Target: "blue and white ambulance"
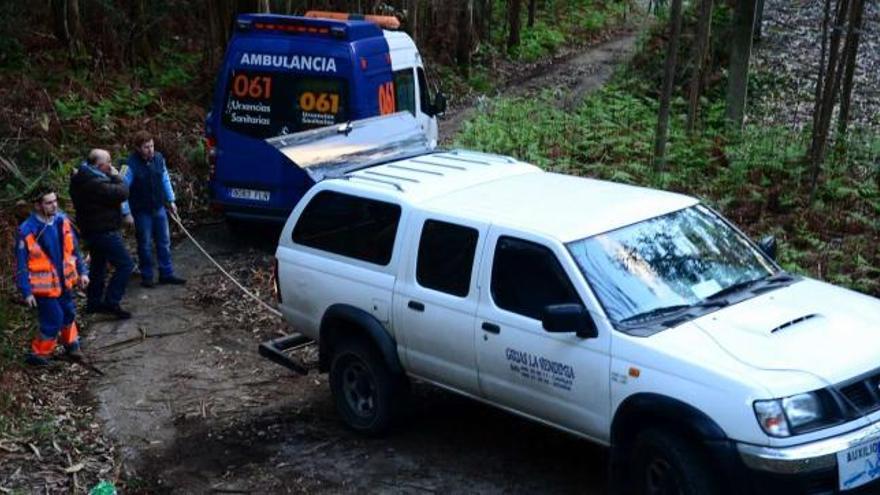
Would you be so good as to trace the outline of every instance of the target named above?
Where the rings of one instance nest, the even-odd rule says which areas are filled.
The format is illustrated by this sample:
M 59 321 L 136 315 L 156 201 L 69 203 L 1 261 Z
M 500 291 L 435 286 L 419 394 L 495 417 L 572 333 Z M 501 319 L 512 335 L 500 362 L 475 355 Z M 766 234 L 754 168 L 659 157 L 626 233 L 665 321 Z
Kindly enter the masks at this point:
M 214 208 L 232 220 L 284 221 L 297 202 L 316 181 L 305 167 L 291 165 L 266 139 L 370 117 L 408 111 L 414 116 L 433 147 L 437 141 L 437 115 L 445 111 L 445 99 L 440 93 L 431 99 L 421 56 L 413 41 L 406 33 L 392 30 L 400 25 L 395 17 L 361 16 L 324 12 L 309 12 L 304 17 L 267 14 L 245 14 L 238 17 L 216 85 L 211 109 L 206 119 L 206 142 L 211 170 L 210 186 Z

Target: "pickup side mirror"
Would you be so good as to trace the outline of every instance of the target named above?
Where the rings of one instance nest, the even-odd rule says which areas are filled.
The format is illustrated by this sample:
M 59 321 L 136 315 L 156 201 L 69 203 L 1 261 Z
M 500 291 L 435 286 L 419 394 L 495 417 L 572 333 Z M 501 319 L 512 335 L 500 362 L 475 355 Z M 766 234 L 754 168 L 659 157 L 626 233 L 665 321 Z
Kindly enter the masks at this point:
M 758 245 L 762 252 L 768 256 L 775 261 L 777 254 L 777 241 L 775 237 L 771 235 L 763 238 L 759 241 Z
M 579 338 L 596 338 L 598 334 L 597 328 L 590 314 L 583 305 L 574 303 L 565 304 L 549 305 L 545 307 L 542 312 L 542 325 L 545 331 L 553 333 L 567 333 L 574 332 Z
M 433 102 L 429 104 L 428 113 L 432 117 L 444 114 L 447 109 L 447 101 L 446 97 L 443 93 L 438 91 L 436 94 Z

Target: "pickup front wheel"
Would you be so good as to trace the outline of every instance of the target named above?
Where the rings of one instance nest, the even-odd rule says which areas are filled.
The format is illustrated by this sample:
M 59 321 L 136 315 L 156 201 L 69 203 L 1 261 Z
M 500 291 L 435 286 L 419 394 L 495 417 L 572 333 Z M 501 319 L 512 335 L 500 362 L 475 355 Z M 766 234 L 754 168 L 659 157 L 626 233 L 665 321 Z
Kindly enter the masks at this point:
M 390 425 L 394 415 L 394 405 L 400 385 L 398 379 L 392 375 L 378 353 L 368 343 L 358 340 L 340 342 L 334 353 L 330 370 L 330 387 L 339 413 L 347 425 L 357 431 L 368 434 L 378 434 L 384 432 Z
M 688 441 L 665 430 L 649 429 L 638 435 L 634 447 L 631 480 L 634 489 L 630 492 L 640 495 L 698 495 L 719 493 L 717 486 L 703 458 Z

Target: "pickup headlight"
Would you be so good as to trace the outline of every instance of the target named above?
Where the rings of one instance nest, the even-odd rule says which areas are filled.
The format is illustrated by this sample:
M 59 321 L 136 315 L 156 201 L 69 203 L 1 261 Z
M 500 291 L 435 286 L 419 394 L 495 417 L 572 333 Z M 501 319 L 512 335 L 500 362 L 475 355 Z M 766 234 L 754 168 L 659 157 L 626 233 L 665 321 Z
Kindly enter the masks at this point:
M 755 401 L 754 406 L 757 419 L 763 430 L 769 435 L 777 437 L 787 437 L 803 426 L 823 419 L 823 411 L 822 404 L 816 393 L 810 392 L 785 398 L 765 401 Z

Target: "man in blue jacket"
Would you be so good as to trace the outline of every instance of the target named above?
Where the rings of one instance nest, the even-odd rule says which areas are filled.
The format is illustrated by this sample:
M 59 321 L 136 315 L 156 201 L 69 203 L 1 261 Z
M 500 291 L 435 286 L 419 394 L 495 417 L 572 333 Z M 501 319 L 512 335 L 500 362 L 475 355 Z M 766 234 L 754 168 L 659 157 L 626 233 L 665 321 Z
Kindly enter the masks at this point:
M 30 352 L 27 356 L 27 363 L 35 365 L 47 365 L 54 352 L 59 338 L 69 357 L 78 360 L 82 358 L 75 316 L 75 304 L 72 293 L 76 284 L 85 289 L 89 282 L 87 269 L 83 262 L 73 224 L 58 207 L 57 193 L 50 189 L 41 189 L 34 197 L 34 210 L 27 220 L 20 225 L 16 245 L 17 270 L 16 277 L 17 285 L 26 304 L 38 309 L 39 334 L 32 340 Z
M 140 131 L 134 135 L 134 150 L 130 155 L 122 172 L 124 181 L 129 188 L 129 198 L 127 206 L 123 205 L 123 214 L 129 213 L 128 208 L 133 217 L 136 231 L 139 265 L 141 273 L 141 285 L 148 288 L 154 287 L 154 267 L 152 251 L 154 241 L 158 260 L 158 280 L 160 284 L 184 284 L 185 280 L 175 276 L 171 259 L 169 227 L 166 206 L 175 216 L 177 212 L 175 197 L 163 155 L 156 151 L 152 135 L 146 131 Z

